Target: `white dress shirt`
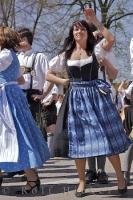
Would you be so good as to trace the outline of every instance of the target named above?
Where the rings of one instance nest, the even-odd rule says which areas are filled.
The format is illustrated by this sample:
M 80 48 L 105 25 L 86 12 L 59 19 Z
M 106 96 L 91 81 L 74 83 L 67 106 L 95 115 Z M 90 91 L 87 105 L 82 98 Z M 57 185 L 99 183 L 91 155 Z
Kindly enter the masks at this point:
M 47 58 L 43 53 L 39 53 L 35 52 L 31 49 L 31 50 L 24 52 L 26 53 L 22 52 L 19 55 L 18 53 L 18 57 L 20 64 L 20 66 L 24 66 L 30 68 L 32 67 L 33 62 L 35 54 L 36 54 L 34 65 L 33 80 L 32 89 L 36 89 L 42 91 L 45 81 L 45 79 L 46 73 L 48 69 L 48 63 Z M 23 75 L 25 80 L 25 84 L 21 85 L 21 88 L 24 89 L 29 89 L 30 87 L 31 76 L 30 73 L 27 73 Z

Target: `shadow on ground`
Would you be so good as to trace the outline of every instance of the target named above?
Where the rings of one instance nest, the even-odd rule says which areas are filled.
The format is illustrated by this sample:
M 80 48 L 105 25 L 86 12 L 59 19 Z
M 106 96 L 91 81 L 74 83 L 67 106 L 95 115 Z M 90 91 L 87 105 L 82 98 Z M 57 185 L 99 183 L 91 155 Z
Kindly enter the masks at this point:
M 36 194 L 36 190 L 31 194 L 24 194 L 24 190 L 22 185 L 18 186 L 12 186 L 6 187 L 8 186 L 2 186 L 0 189 L 0 195 L 13 196 L 22 197 L 30 197 L 45 196 L 45 197 L 50 195 L 57 194 L 67 195 L 71 194 L 71 196 L 74 196 L 75 191 L 77 187 L 77 185 L 75 184 L 43 184 L 45 185 L 41 185 L 40 189 Z M 106 196 L 110 197 L 111 198 L 133 198 L 133 191 L 132 189 L 128 189 L 128 193 L 124 195 L 119 195 L 117 189 L 115 191 L 114 187 L 112 190 L 112 187 L 116 186 L 116 182 L 114 181 L 112 181 L 107 184 L 101 185 L 102 184 L 87 185 L 86 190 L 85 196 L 96 195 L 103 195 L 102 199 L 103 198 L 108 198 Z M 16 192 L 17 190 L 21 191 L 21 195 L 17 195 Z M 106 192 L 105 190 L 106 187 Z M 105 197 L 104 196 L 105 194 Z

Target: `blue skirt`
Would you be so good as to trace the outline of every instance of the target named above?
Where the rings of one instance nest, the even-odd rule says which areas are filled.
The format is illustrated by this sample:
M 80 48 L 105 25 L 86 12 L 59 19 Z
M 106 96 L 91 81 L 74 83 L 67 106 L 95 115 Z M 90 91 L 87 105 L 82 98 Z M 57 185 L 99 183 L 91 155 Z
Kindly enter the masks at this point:
M 94 81 L 82 82 L 72 82 L 70 91 L 69 96 L 68 125 L 67 123 L 68 128 L 69 148 L 69 157 L 74 158 L 83 158 L 99 156 L 104 155 L 109 156 L 123 152 L 128 148 L 131 143 L 131 141 L 125 133 L 121 119 L 115 105 L 112 101 L 109 90 L 109 85 L 101 80 L 92 80 Z
M 31 168 L 39 167 L 43 165 L 45 161 L 49 159 L 50 158 L 47 144 L 40 130 L 37 126 L 35 122 L 29 109 L 29 106 L 26 98 L 22 90 L 16 85 L 9 85 L 4 89 L 6 89 L 6 93 L 8 101 L 10 107 L 14 122 L 17 133 L 17 136 L 19 148 L 19 157 L 17 162 L 0 162 L 0 169 L 2 169 L 5 171 L 10 172 L 24 170 Z

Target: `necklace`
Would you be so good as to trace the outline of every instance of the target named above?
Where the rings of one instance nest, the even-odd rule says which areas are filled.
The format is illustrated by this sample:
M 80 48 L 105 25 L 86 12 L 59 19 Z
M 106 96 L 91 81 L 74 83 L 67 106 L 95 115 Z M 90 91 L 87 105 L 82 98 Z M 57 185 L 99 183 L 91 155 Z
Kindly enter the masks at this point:
M 77 49 L 74 53 L 74 57 L 77 57 L 79 59 L 86 58 L 87 56 L 87 54 L 85 50 L 83 49 Z
M 80 50 L 79 53 L 80 57 L 82 54 L 82 52 Z

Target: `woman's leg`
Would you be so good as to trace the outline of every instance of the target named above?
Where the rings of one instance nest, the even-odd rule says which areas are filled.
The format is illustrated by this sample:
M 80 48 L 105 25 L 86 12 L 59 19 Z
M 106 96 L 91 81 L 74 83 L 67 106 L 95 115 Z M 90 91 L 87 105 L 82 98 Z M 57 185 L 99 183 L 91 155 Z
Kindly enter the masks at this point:
M 36 169 L 27 169 L 29 170 L 25 170 L 25 172 L 27 179 L 27 184 L 25 188 L 26 190 L 30 190 L 32 186 L 33 188 L 37 183 L 39 179 L 38 174 Z
M 25 170 L 25 173 L 28 180 L 31 179 L 29 180 L 33 179 L 31 180 L 35 180 L 39 177 L 38 176 L 37 170 L 32 168 L 32 169 Z
M 119 155 L 114 155 L 109 157 L 108 157 L 116 173 L 117 178 L 118 182 L 118 188 L 121 189 L 125 188 L 125 181 L 124 176 L 121 169 L 121 164 Z
M 22 189 L 23 190 L 20 190 L 16 191 L 16 194 L 35 194 L 39 191 L 40 187 L 40 181 L 38 175 L 37 170 L 32 168 L 32 169 L 25 170 L 25 172 L 27 179 L 27 183 L 24 188 L 23 186 Z
M 76 159 L 75 161 L 78 174 L 79 178 L 79 185 L 77 189 L 77 192 L 82 192 L 85 188 L 85 171 L 86 159 Z

